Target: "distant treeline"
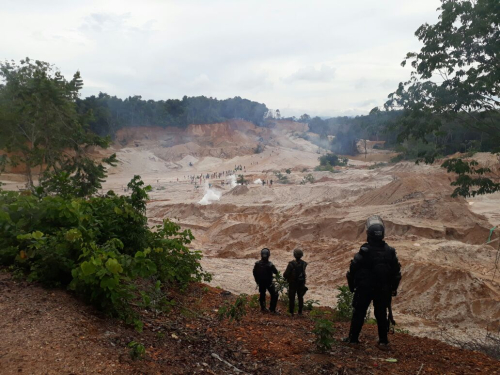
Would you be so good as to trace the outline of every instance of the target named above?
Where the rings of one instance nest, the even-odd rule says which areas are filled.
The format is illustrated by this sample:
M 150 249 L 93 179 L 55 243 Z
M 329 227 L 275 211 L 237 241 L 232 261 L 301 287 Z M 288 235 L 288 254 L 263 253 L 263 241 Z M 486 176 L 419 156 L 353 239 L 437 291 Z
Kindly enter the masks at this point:
M 425 135 L 425 141 L 408 139 L 401 141 L 404 137 L 398 138 L 402 131 L 401 121 L 404 117 L 402 111 L 386 111 L 374 110 L 368 115 L 352 117 L 343 116 L 324 119 L 319 117 L 312 117 L 305 113 L 300 117 L 281 118 L 308 124 L 311 132 L 319 134 L 319 138 L 304 136 L 317 145 L 343 155 L 353 155 L 358 153 L 356 144 L 361 139 L 385 141 L 385 147 L 394 149 L 401 153 L 401 158 L 414 159 L 426 153 L 435 152 L 446 156 L 457 152 L 480 151 L 493 151 L 498 145 L 484 132 L 466 125 L 466 114 L 450 118 L 435 116 L 424 121 L 435 121 L 441 124 L 440 131 Z M 208 124 L 221 122 L 233 119 L 243 119 L 259 126 L 266 126 L 267 121 L 275 120 L 265 104 L 252 101 L 238 97 L 222 100 L 203 96 L 195 97 L 184 96 L 181 101 L 177 99 L 159 100 L 142 100 L 141 96 L 133 96 L 123 99 L 103 93 L 76 101 L 78 113 L 87 117 L 91 130 L 99 135 L 114 135 L 116 131 L 124 127 L 141 126 L 177 127 L 184 128 L 191 124 Z
M 184 128 L 191 124 L 206 124 L 215 123 L 237 118 L 246 120 L 258 125 L 262 125 L 266 114 L 268 110 L 265 104 L 252 101 L 238 97 L 222 100 L 203 96 L 195 97 L 184 96 L 181 101 L 177 99 L 161 100 L 142 100 L 141 96 L 131 96 L 124 100 L 101 92 L 98 96 L 91 96 L 84 99 L 77 99 L 78 112 L 83 115 L 91 113 L 88 120 L 91 130 L 99 135 L 112 135 L 121 128 L 135 126 L 144 126 L 175 127 Z
M 485 132 L 470 126 L 467 121 L 468 114 L 464 113 L 451 117 L 434 115 L 424 121 L 432 121 L 440 123 L 439 131 L 425 135 L 425 141 L 412 139 L 402 140 L 404 135 L 401 120 L 405 121 L 402 111 L 382 111 L 375 109 L 367 115 L 352 117 L 335 117 L 324 119 L 317 117 L 311 118 L 308 114 L 304 114 L 298 118 L 293 117 L 285 119 L 309 124 L 310 131 L 320 135 L 319 139 L 309 139 L 313 142 L 334 152 L 345 155 L 353 155 L 357 153 L 356 143 L 360 139 L 366 139 L 374 141 L 385 141 L 385 148 L 392 148 L 396 151 L 401 153 L 401 158 L 408 159 L 413 159 L 431 152 L 436 152 L 441 155 L 449 155 L 458 152 L 480 151 L 485 152 L 494 151 L 498 146 L 493 138 Z M 497 113 L 496 122 L 500 124 L 500 114 Z M 328 140 L 328 135 L 336 136 L 332 141 Z

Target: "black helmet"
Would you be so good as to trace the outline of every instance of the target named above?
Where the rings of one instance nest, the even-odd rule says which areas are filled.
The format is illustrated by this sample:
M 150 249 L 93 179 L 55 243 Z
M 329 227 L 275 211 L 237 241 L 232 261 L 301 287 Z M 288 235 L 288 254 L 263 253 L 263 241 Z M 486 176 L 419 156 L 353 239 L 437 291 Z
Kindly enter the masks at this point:
M 369 243 L 371 241 L 369 240 L 378 242 L 383 240 L 385 233 L 385 226 L 383 220 L 377 215 L 373 215 L 367 219 L 366 224 L 366 230 Z
M 261 251 L 261 257 L 264 259 L 269 259 L 270 255 L 270 250 L 267 248 L 263 248 Z
M 303 256 L 303 251 L 299 248 L 298 248 L 293 251 L 293 256 L 297 259 L 301 259 Z

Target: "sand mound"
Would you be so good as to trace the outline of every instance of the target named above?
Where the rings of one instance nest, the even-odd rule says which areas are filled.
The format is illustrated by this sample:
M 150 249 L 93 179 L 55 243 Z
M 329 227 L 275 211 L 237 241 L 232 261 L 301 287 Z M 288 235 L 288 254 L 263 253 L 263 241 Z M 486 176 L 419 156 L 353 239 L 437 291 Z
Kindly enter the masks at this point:
M 382 187 L 369 192 L 365 194 L 356 200 L 355 204 L 360 206 L 375 205 L 386 205 L 418 199 L 425 198 L 430 198 L 437 195 L 441 196 L 446 195 L 451 195 L 453 190 L 450 184 L 450 180 L 443 175 L 439 176 L 432 175 L 427 178 L 420 176 L 412 176 L 394 181 Z
M 238 196 L 243 195 L 249 192 L 249 188 L 245 185 L 239 185 L 230 190 L 226 195 Z

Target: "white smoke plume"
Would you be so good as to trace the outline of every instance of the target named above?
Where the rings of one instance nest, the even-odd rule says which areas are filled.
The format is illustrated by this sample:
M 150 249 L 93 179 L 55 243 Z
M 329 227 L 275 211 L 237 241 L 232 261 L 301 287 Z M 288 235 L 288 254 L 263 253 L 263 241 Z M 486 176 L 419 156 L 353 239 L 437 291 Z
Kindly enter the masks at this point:
M 235 175 L 230 175 L 228 178 L 228 183 L 230 184 L 231 188 L 233 188 L 237 186 L 238 185 L 237 183 L 237 179 Z
M 216 201 L 219 201 L 222 194 L 222 193 L 218 191 L 211 188 L 210 189 L 207 182 L 205 185 L 205 194 L 201 200 L 198 203 L 202 205 L 208 205 Z
M 262 181 L 259 177 L 259 179 L 257 179 L 252 183 L 257 184 L 261 185 L 262 183 Z

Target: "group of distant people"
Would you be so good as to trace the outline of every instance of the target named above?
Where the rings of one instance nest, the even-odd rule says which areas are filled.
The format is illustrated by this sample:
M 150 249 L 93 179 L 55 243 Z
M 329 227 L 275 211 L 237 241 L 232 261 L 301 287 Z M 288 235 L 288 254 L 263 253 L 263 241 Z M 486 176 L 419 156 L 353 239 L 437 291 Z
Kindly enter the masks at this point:
M 395 249 L 390 246 L 384 241 L 385 233 L 385 226 L 383 221 L 377 214 L 368 218 L 366 225 L 367 242 L 363 244 L 351 262 L 346 276 L 350 291 L 354 293 L 352 305 L 353 311 L 349 334 L 343 341 L 352 344 L 359 344 L 359 337 L 369 305 L 373 301 L 375 317 L 377 321 L 379 339 L 378 344 L 381 348 L 387 348 L 389 344 L 388 335 L 390 319 L 393 323 L 391 304 L 392 297 L 396 296 L 401 279 L 401 266 L 398 260 Z M 259 300 L 261 311 L 277 314 L 278 293 L 273 280 L 278 271 L 270 260 L 271 251 L 265 247 L 261 252 L 261 259 L 254 264 L 253 275 L 259 290 Z M 307 262 L 302 260 L 304 253 L 302 249 L 297 248 L 293 252 L 294 259 L 288 265 L 283 275 L 284 279 L 288 282 L 289 312 L 292 318 L 295 314 L 295 299 L 298 298 L 298 316 L 303 315 L 304 297 L 308 289 L 306 285 L 306 274 Z M 266 291 L 270 294 L 270 308 L 266 308 Z
M 190 175 L 184 176 L 184 180 L 185 179 L 189 180 L 191 184 L 197 184 L 201 185 L 203 181 L 205 181 L 211 179 L 219 179 L 228 176 L 232 175 L 236 172 L 233 170 L 228 170 L 226 171 L 218 172 L 195 175 Z

